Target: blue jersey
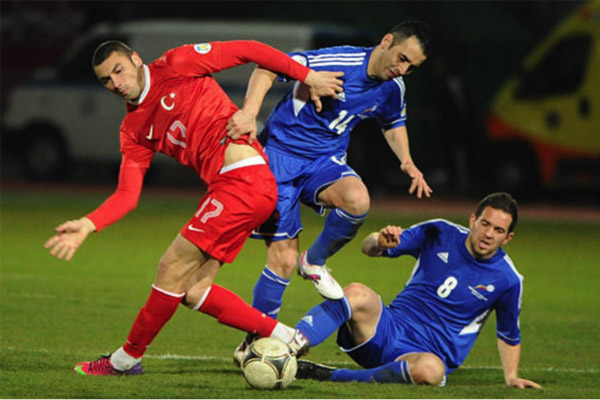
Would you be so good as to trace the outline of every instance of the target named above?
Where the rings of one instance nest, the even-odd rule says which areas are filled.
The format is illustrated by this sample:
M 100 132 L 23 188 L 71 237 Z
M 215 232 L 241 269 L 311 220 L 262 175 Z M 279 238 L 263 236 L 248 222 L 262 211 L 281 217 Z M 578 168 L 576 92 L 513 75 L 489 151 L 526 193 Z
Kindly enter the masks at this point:
M 350 133 L 353 127 L 364 119 L 375 118 L 384 131 L 405 125 L 406 115 L 406 107 L 404 99 L 405 87 L 401 76 L 389 81 L 372 79 L 367 74 L 367 66 L 373 48 L 367 48 L 347 46 L 342 46 L 290 54 L 294 59 L 316 71 L 344 71 L 344 92 L 338 95 L 338 99 L 322 98 L 323 108 L 318 114 L 311 103 L 308 88 L 297 82 L 272 111 L 266 123 L 266 146 L 311 159 L 345 152 L 348 146 Z
M 498 338 L 513 346 L 520 343 L 519 317 L 521 305 L 523 279 L 504 250 L 500 249 L 488 260 L 477 260 L 468 252 L 465 242 L 470 230 L 444 220 L 432 220 L 414 226 L 403 231 L 400 244 L 396 248 L 384 251 L 384 256 L 395 257 L 407 254 L 416 257 L 417 261 L 411 276 L 403 291 L 388 305 L 395 319 L 411 324 L 415 336 L 414 340 L 442 358 L 451 372 L 463 363 L 492 309 L 496 312 Z

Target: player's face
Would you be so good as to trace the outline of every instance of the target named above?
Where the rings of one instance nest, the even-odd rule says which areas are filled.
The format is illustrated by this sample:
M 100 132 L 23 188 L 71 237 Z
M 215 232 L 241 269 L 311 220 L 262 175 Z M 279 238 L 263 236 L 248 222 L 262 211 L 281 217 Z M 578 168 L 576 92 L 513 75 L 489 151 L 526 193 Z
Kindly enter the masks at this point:
M 499 247 L 509 242 L 515 234 L 508 231 L 510 225 L 512 221 L 512 216 L 508 213 L 488 206 L 484 208 L 482 214 L 477 218 L 473 213 L 470 218 L 470 226 L 471 232 L 468 237 L 466 243 L 467 248 L 472 255 L 477 259 L 487 259 L 493 256 Z
M 370 64 L 368 69 L 369 75 L 378 79 L 386 81 L 393 79 L 399 76 L 404 76 L 409 74 L 426 60 L 419 42 L 414 35 L 401 42 L 392 46 L 394 38 L 392 34 L 386 34 L 382 39 L 375 57 Z
M 104 87 L 120 97 L 131 103 L 135 103 L 140 96 L 145 84 L 145 75 L 142 67 L 143 63 L 141 59 L 137 53 L 133 53 L 131 57 L 121 52 L 113 52 L 104 62 L 94 68 L 96 75 Z

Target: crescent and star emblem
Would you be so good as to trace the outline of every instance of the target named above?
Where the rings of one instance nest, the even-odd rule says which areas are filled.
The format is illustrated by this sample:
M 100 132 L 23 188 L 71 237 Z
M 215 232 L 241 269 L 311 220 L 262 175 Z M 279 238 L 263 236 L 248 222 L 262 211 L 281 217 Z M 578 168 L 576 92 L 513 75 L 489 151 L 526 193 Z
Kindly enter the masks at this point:
M 166 104 L 165 99 L 168 97 L 173 100 L 174 100 L 175 96 L 175 94 L 176 93 L 172 92 L 168 95 L 166 95 L 161 98 L 161 106 L 167 111 L 169 111 L 173 109 L 175 105 L 174 101 L 169 105 Z

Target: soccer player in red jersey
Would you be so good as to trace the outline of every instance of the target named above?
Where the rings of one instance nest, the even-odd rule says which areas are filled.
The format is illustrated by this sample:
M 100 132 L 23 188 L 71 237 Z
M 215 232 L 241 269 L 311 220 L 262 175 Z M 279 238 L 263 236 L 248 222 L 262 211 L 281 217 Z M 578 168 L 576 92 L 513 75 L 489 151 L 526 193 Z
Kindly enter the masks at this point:
M 74 372 L 86 375 L 132 375 L 142 373 L 141 360 L 148 346 L 182 303 L 190 308 L 213 316 L 221 323 L 266 337 L 276 337 L 289 344 L 293 352 L 301 351 L 305 343 L 300 333 L 251 307 L 234 293 L 212 282 L 222 264 L 233 261 L 253 229 L 265 221 L 273 212 L 277 197 L 276 184 L 260 144 L 256 141 L 250 143 L 247 135 L 235 140 L 226 137 L 226 122 L 238 109 L 210 74 L 239 65 L 253 62 L 265 68 L 303 82 L 311 87 L 314 101 L 318 103 L 319 96 L 334 96 L 342 90 L 341 73 L 318 73 L 296 62 L 283 53 L 259 42 L 251 41 L 215 42 L 183 46 L 170 50 L 151 64 L 145 65 L 139 55 L 121 42 L 110 41 L 99 45 L 93 56 L 94 72 L 104 87 L 127 101 L 127 113 L 120 127 L 120 137 L 122 158 L 117 189 L 99 208 L 80 219 L 68 221 L 55 228 L 56 233 L 44 245 L 54 257 L 69 260 L 91 232 L 98 232 L 117 221 L 136 207 L 142 190 L 144 176 L 155 153 L 160 152 L 175 158 L 178 162 L 195 170 L 208 189 L 192 218 L 181 230 L 160 260 L 157 275 L 146 304 L 141 308 L 124 345 L 110 355 L 91 362 L 78 363 Z

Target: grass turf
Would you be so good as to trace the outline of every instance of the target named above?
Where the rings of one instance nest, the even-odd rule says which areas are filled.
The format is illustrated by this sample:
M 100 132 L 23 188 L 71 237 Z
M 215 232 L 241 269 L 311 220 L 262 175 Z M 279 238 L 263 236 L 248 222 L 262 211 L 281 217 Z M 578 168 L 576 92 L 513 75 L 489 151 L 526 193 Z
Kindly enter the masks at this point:
M 182 307 L 151 346 L 144 361 L 145 375 L 136 377 L 83 377 L 71 373 L 75 362 L 92 359 L 121 345 L 139 309 L 146 300 L 159 257 L 195 208 L 197 199 L 192 197 L 143 196 L 138 209 L 119 223 L 89 238 L 70 263 L 53 259 L 42 246 L 56 224 L 81 215 L 96 207 L 104 198 L 102 194 L 13 192 L 2 192 L 0 239 L 0 397 L 5 398 L 598 398 L 600 394 L 600 351 L 597 338 L 600 327 L 598 287 L 600 280 L 599 223 L 558 222 L 521 219 L 516 237 L 506 248 L 526 282 L 521 321 L 523 344 L 521 375 L 545 385 L 543 391 L 506 389 L 497 355 L 494 318 L 490 318 L 464 365 L 449 376 L 447 388 L 438 388 L 397 385 L 339 384 L 296 380 L 286 391 L 259 391 L 249 388 L 231 360 L 231 353 L 244 334 L 220 325 L 209 317 Z M 359 281 L 377 290 L 388 303 L 404 285 L 415 262 L 409 256 L 393 260 L 369 259 L 359 253 L 360 238 L 389 222 L 406 226 L 431 217 L 445 217 L 466 225 L 468 215 L 413 215 L 384 213 L 373 210 L 357 238 L 328 262 L 341 284 Z M 265 261 L 264 244 L 250 239 L 235 263 L 225 266 L 216 280 L 251 302 L 252 288 Z M 286 292 L 280 320 L 292 325 L 311 307 L 321 300 L 310 284 L 295 276 Z M 356 367 L 331 338 L 311 351 L 307 359 L 352 368 Z M 304 249 L 318 234 L 323 220 L 307 209 L 303 209 L 305 226 L 300 245 Z

